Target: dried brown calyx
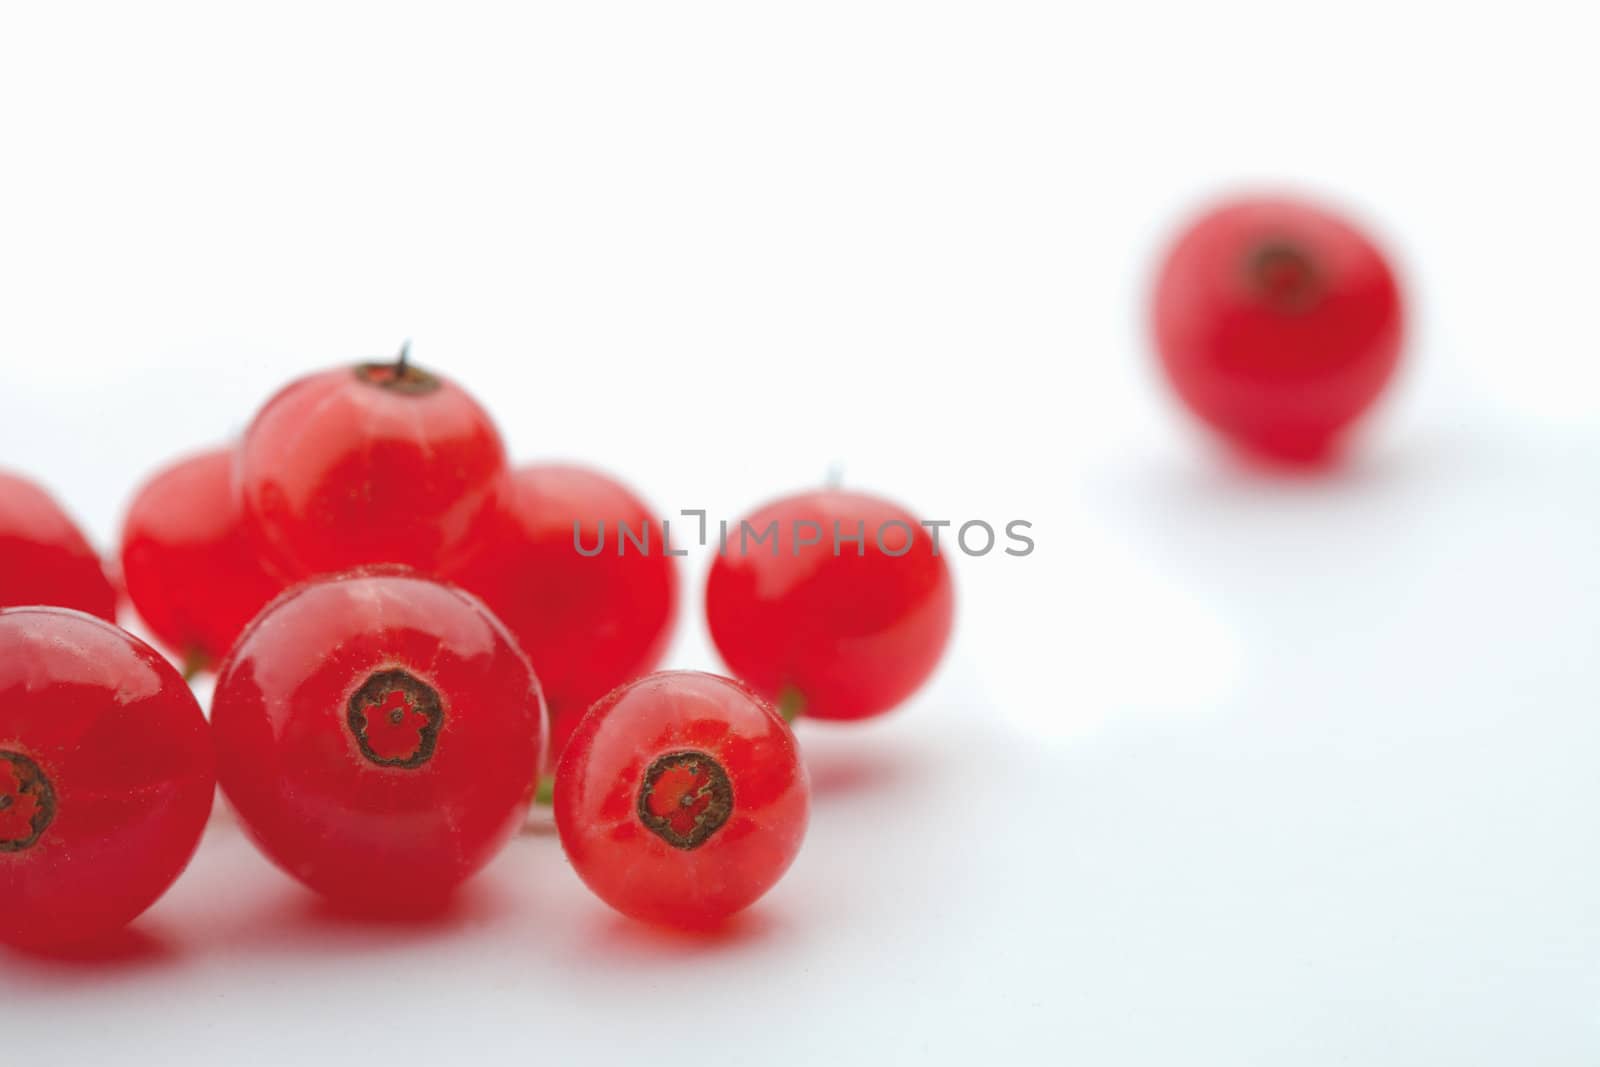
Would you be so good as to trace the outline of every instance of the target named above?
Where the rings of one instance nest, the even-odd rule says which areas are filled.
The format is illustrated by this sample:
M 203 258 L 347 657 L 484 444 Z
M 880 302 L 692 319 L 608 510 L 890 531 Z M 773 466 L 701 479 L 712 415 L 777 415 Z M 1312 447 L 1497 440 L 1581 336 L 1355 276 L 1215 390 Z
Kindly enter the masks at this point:
M 417 768 L 428 762 L 435 752 L 444 718 L 442 703 L 436 690 L 407 671 L 395 668 L 374 673 L 355 691 L 348 703 L 347 722 L 363 756 L 373 763 L 384 767 Z
M 0 853 L 19 852 L 33 846 L 49 826 L 56 814 L 56 796 L 51 782 L 37 763 L 23 754 L 0 749 Z
M 441 385 L 440 379 L 429 372 L 409 363 L 409 341 L 403 345 L 393 362 L 370 362 L 358 364 L 354 371 L 358 379 L 367 384 L 405 395 L 424 395 L 436 391 Z
M 1297 242 L 1279 238 L 1262 241 L 1250 255 L 1246 267 L 1247 278 L 1253 290 L 1267 303 L 1278 310 L 1291 313 L 1304 311 L 1315 305 L 1324 290 L 1322 271 L 1309 253 Z
M 637 799 L 637 812 L 645 827 L 676 849 L 691 850 L 701 846 L 724 825 L 732 813 L 734 805 L 732 785 L 726 771 L 716 759 L 702 751 L 686 750 L 659 755 L 646 769 Z

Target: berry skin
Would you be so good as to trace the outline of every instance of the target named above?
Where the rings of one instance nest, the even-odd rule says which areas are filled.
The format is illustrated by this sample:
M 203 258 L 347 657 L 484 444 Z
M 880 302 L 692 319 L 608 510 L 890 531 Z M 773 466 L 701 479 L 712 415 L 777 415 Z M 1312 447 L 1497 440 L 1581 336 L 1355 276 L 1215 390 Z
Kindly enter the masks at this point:
M 248 627 L 219 671 L 212 716 L 221 786 L 250 835 L 274 862 L 309 886 L 354 911 L 400 914 L 432 908 L 493 856 L 525 819 L 540 752 L 543 712 L 538 682 L 504 627 L 472 596 L 394 566 L 311 581 L 284 593 Z
M 284 582 L 269 571 L 260 560 L 253 537 L 243 521 L 233 489 L 233 450 L 217 449 L 186 458 L 158 472 L 138 491 L 124 522 L 121 557 L 123 579 L 133 605 L 152 632 L 181 656 L 191 671 L 213 667 L 225 655 L 247 623 L 284 587 Z
M 938 664 L 952 628 L 954 596 L 948 566 L 927 528 L 902 509 L 877 497 L 832 489 L 799 494 L 765 505 L 729 532 L 728 542 L 714 562 L 707 581 L 706 608 L 711 635 L 729 670 L 793 718 L 796 713 L 823 719 L 860 719 L 884 713 L 902 702 L 921 686 Z M 758 545 L 754 540 L 771 526 L 776 534 Z
M 809 813 L 809 782 L 791 731 L 771 707 L 739 682 L 700 672 L 660 672 L 625 685 L 598 702 L 580 722 L 559 762 L 555 788 L 555 816 L 563 848 L 586 885 L 619 912 L 647 922 L 691 928 L 711 926 L 753 903 L 775 884 L 792 862 L 803 840 Z
M 550 711 L 550 757 L 554 762 L 588 706 L 617 686 L 645 674 L 658 663 L 670 640 L 677 607 L 677 571 L 660 540 L 661 528 L 645 504 L 619 482 L 597 472 L 573 466 L 541 465 L 516 469 L 496 530 L 472 560 L 449 578 L 481 597 L 515 635 L 540 679 Z M 618 524 L 625 524 L 636 538 L 644 526 L 652 527 L 648 553 L 621 538 Z M 592 556 L 580 555 L 574 543 L 574 523 L 579 522 L 583 547 L 593 549 L 604 532 L 603 550 Z
M 1153 298 L 1154 341 L 1166 374 L 1187 406 L 1214 430 L 1243 449 L 1280 461 L 1314 463 L 1331 456 L 1343 431 L 1374 402 L 1396 369 L 1402 340 L 1402 299 L 1391 269 L 1378 249 L 1349 223 L 1315 206 L 1286 200 L 1256 199 L 1230 202 L 1203 216 L 1181 235 L 1160 270 Z
M 397 563 L 436 573 L 470 542 L 506 477 L 503 443 L 485 411 L 459 386 L 404 361 L 392 364 L 364 364 L 316 373 L 284 387 L 258 414 L 241 441 L 237 472 L 242 509 L 275 560 L 290 577 L 309 577 L 372 564 Z
M 211 810 L 215 787 L 213 754 L 205 720 L 190 688 L 162 656 L 130 634 L 87 614 L 54 607 L 0 609 L 0 941 L 32 948 L 50 948 L 104 937 L 131 921 L 162 895 L 190 861 Z
M 49 605 L 78 609 L 111 622 L 115 619 L 117 596 L 100 559 L 68 515 L 44 489 L 21 477 L 0 470 L 0 606 Z

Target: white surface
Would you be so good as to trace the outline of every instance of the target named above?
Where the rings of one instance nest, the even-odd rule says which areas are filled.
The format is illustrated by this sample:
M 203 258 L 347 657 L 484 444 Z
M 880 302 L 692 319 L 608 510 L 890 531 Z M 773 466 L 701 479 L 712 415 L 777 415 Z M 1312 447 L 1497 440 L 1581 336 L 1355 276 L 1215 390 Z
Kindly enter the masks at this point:
M 936 683 L 892 719 L 860 730 L 804 728 L 817 793 L 813 832 L 791 876 L 721 942 L 690 941 L 631 927 L 586 894 L 548 835 L 523 836 L 475 883 L 455 917 L 427 929 L 364 926 L 327 915 L 218 819 L 190 872 L 138 926 L 123 959 L 68 963 L 0 956 L 0 1019 L 7 1059 L 34 1064 L 466 1062 L 1290 1064 L 1590 1064 L 1600 1057 L 1600 666 L 1600 320 L 1592 314 L 1600 177 L 1589 109 L 1600 92 L 1583 6 L 1532 3 L 1484 17 L 1451 5 L 1348 4 L 1304 13 L 1280 4 L 969 5 L 812 4 L 790 10 L 746 4 L 566 5 L 537 14 L 451 5 L 432 15 L 322 4 L 245 16 L 215 5 L 29 6 L 0 14 L 0 461 L 48 482 L 106 544 L 139 477 L 174 453 L 231 434 L 291 374 L 415 341 L 415 355 L 484 395 L 519 458 L 578 457 L 616 469 L 668 512 L 701 506 L 728 518 L 843 461 L 848 483 L 894 494 L 928 517 L 1034 520 L 1037 554 L 959 561 L 959 637 Z M 1262 177 L 1331 193 L 1384 234 L 1411 279 L 1417 325 L 1406 375 L 1349 468 L 1325 482 L 1277 481 L 1231 468 L 1193 438 L 1152 379 L 1139 327 L 1152 252 L 1199 198 Z M 698 615 L 696 559 L 672 665 L 714 666 Z

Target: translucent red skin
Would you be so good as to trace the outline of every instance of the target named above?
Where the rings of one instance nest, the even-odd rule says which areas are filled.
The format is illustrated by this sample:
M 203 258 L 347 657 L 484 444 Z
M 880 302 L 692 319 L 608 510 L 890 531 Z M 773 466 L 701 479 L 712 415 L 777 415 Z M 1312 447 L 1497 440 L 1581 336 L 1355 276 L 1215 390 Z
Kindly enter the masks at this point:
M 1377 399 L 1397 367 L 1403 335 L 1401 294 L 1392 271 L 1379 250 L 1348 222 L 1314 205 L 1279 199 L 1247 199 L 1224 204 L 1200 218 L 1180 236 L 1161 267 L 1154 291 L 1152 312 L 1156 347 L 1167 376 L 1186 405 L 1211 428 L 1243 449 L 1283 461 L 1319 461 L 1333 454 L 1343 432 Z M 1284 306 L 1251 280 L 1250 267 L 1258 250 L 1268 243 L 1287 243 L 1308 257 L 1323 282 L 1320 295 L 1305 306 Z
M 353 910 L 396 914 L 431 907 L 496 854 L 525 819 L 539 761 L 543 711 L 538 682 L 508 633 L 476 599 L 457 589 L 392 567 L 304 583 L 281 596 L 248 628 L 219 672 L 212 713 L 220 784 L 250 835 L 272 861 L 310 887 Z M 379 766 L 364 757 L 346 719 L 349 699 L 371 674 L 387 668 L 403 668 L 436 688 L 446 715 L 433 756 L 418 768 Z
M 948 527 L 936 556 L 931 535 L 912 515 L 892 503 L 864 494 L 831 489 L 803 493 L 768 504 L 745 519 L 758 532 L 776 519 L 779 530 L 779 554 L 770 555 L 770 541 L 741 555 L 738 530 L 730 524 L 728 549 L 715 559 L 707 580 L 706 609 L 711 635 L 729 671 L 774 703 L 796 693 L 807 718 L 853 720 L 882 714 L 902 703 L 926 681 L 940 660 L 953 625 L 954 591 L 944 553 L 953 537 Z M 874 533 L 887 521 L 905 522 L 915 533 L 913 548 L 900 557 L 884 554 Z M 865 555 L 858 555 L 853 543 L 841 541 L 839 556 L 833 556 L 832 532 L 837 521 L 844 536 L 855 533 L 857 521 L 866 524 Z M 794 524 L 805 519 L 821 525 L 822 543 L 795 549 Z M 885 544 L 893 551 L 903 546 L 904 530 L 892 527 L 884 532 Z
M 42 487 L 18 475 L 0 471 L 0 607 L 39 605 L 65 606 L 114 622 L 118 597 L 100 558 L 65 511 Z
M 445 379 L 427 395 L 409 395 L 361 380 L 355 367 L 341 367 L 308 376 L 285 387 L 262 408 L 242 439 L 238 457 L 238 487 L 243 512 L 258 531 L 263 546 L 289 577 L 310 577 L 372 564 L 396 563 L 435 573 L 470 541 L 506 474 L 503 444 L 487 413 L 462 389 Z
M 660 522 L 639 498 L 616 480 L 593 470 L 567 465 L 535 465 L 514 470 L 499 518 L 479 553 L 447 577 L 482 598 L 516 637 L 540 678 L 550 712 L 550 760 L 554 763 L 587 707 L 620 684 L 638 678 L 656 666 L 670 641 L 677 610 L 677 576 L 674 559 L 663 552 Z M 617 554 L 619 521 L 637 534 L 642 522 L 652 526 L 648 555 L 628 541 L 624 555 Z M 587 558 L 574 549 L 574 520 L 582 523 L 582 544 L 592 549 L 599 535 L 597 523 L 604 522 L 604 551 Z
M 582 880 L 601 898 L 623 914 L 645 922 L 691 928 L 710 926 L 749 906 L 769 890 L 791 865 L 803 840 L 809 816 L 810 786 L 792 734 L 770 705 L 732 679 L 698 672 L 660 672 L 627 684 L 597 703 L 576 728 L 558 764 L 553 805 L 562 846 Z M 636 810 L 644 773 L 659 756 L 685 750 L 703 751 L 720 763 L 731 781 L 735 807 L 726 822 L 697 848 L 675 848 L 645 826 Z
M 224 657 L 248 622 L 285 587 L 285 582 L 264 566 L 252 533 L 246 526 L 233 489 L 233 449 L 219 448 L 182 459 L 156 473 L 136 494 L 124 522 L 121 555 L 123 581 L 132 604 L 154 635 L 194 667 L 210 667 Z
M 211 809 L 215 788 L 214 759 L 207 725 L 188 685 L 162 656 L 130 634 L 87 614 L 59 608 L 19 608 L 0 611 L 0 750 L 23 753 L 45 772 L 55 793 L 56 815 L 33 845 L 14 852 L 0 851 L 0 941 L 28 947 L 47 948 L 94 940 L 115 932 L 153 904 L 183 871 L 194 852 Z

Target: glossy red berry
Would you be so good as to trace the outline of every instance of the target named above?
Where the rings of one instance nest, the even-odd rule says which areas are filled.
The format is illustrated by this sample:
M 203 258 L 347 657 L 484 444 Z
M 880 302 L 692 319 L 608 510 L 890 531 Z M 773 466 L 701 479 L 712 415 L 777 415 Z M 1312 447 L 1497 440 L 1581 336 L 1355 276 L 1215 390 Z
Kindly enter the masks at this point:
M 770 705 L 737 681 L 698 672 L 661 672 L 633 682 L 606 696 L 581 720 L 559 762 L 553 803 L 562 846 L 584 882 L 601 898 L 626 915 L 649 922 L 688 927 L 711 925 L 752 904 L 773 886 L 790 866 L 803 840 L 809 813 L 809 783 L 792 734 Z
M 764 506 L 730 531 L 707 577 L 706 610 L 712 638 L 731 672 L 789 713 L 827 719 L 859 719 L 887 712 L 915 692 L 934 670 L 948 641 L 953 619 L 953 589 L 943 550 L 917 519 L 895 505 L 872 496 L 832 489 L 798 494 Z
M 98 556 L 65 511 L 43 488 L 20 476 L 0 471 L 0 606 L 49 605 L 73 608 L 114 622 L 117 596 Z
M 1350 223 L 1320 208 L 1290 200 L 1254 199 L 1228 203 L 1203 216 L 1182 234 L 1163 265 L 1155 287 L 1153 313 L 1156 346 L 1167 375 L 1186 405 L 1215 431 L 1247 450 L 1289 461 L 1316 461 L 1329 455 L 1343 432 L 1376 400 L 1396 368 L 1402 340 L 1402 303 L 1396 280 L 1382 253 Z
M 493 533 L 469 563 L 449 577 L 484 600 L 515 635 L 539 677 L 550 710 L 550 759 L 558 758 L 568 736 L 591 704 L 617 686 L 649 672 L 659 661 L 671 637 L 676 611 L 677 571 L 661 540 L 662 528 L 645 504 L 624 486 L 599 472 L 571 466 L 541 464 L 514 471 L 507 502 Z M 639 543 L 650 528 L 647 549 L 621 535 L 624 526 Z
M 212 716 L 221 786 L 250 835 L 279 866 L 312 888 L 356 910 L 403 913 L 432 907 L 493 856 L 525 818 L 539 758 L 543 713 L 539 687 L 525 658 L 496 619 L 471 595 L 394 567 L 310 581 L 283 594 L 249 626 L 219 671 Z
M 369 363 L 317 373 L 294 382 L 269 401 L 245 433 L 238 458 L 238 489 L 244 513 L 280 566 L 292 576 L 313 576 L 370 564 L 399 563 L 435 573 L 470 541 L 506 476 L 503 444 L 487 413 L 461 387 L 402 360 L 394 364 Z
M 95 617 L 62 608 L 0 609 L 0 941 L 38 948 L 95 940 L 115 931 L 147 909 L 181 873 L 195 850 L 211 808 L 215 785 L 212 750 L 205 720 L 187 684 L 163 657 L 133 636 Z
M 152 632 L 180 656 L 191 669 L 210 668 L 225 655 L 247 623 L 284 587 L 285 582 L 270 572 L 260 558 L 256 542 L 244 523 L 233 487 L 233 450 L 217 449 L 186 458 L 158 472 L 138 492 L 125 519 L 121 553 L 122 575 L 130 600 Z

